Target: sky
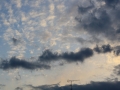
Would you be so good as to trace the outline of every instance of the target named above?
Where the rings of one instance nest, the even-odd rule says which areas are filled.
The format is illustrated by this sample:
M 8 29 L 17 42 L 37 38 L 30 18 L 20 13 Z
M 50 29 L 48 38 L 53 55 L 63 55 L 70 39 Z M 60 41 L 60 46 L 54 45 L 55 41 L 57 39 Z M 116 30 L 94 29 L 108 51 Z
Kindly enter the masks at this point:
M 108 90 L 120 90 L 120 41 L 119 43 L 120 37 L 120 0 L 0 0 L 0 90 L 70 90 L 70 82 L 67 80 L 73 80 L 73 90 Z

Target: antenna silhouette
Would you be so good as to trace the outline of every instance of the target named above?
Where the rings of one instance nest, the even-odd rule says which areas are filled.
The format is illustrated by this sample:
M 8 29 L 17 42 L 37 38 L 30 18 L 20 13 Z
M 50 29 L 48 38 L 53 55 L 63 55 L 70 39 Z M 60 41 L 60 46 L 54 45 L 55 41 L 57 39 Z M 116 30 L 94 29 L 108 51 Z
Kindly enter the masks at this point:
M 75 81 L 81 81 L 79 80 L 68 80 L 66 81 L 71 83 L 70 87 L 71 85 L 71 90 L 73 90 L 72 86 L 72 82 Z

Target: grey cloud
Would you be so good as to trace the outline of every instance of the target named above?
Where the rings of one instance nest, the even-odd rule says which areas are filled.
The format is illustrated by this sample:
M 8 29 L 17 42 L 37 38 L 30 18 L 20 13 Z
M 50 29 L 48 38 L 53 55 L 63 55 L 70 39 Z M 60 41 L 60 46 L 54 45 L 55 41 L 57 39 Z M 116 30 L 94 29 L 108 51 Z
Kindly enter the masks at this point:
M 12 39 L 11 37 L 11 39 L 13 43 L 13 45 L 17 45 L 22 42 L 21 41 L 21 40 L 13 37 Z
M 36 86 L 38 87 L 36 87 L 32 85 L 26 85 L 26 87 L 30 87 L 31 89 L 38 90 L 38 89 L 43 90 L 49 90 L 47 89 L 51 90 L 52 89 L 53 90 L 59 88 L 59 83 L 56 84 L 48 85 Z
M 82 85 L 78 85 L 74 84 L 73 86 L 73 90 L 119 90 L 120 88 L 120 82 L 116 81 L 117 82 L 92 82 L 89 84 Z M 36 90 L 40 90 L 38 89 L 43 90 L 70 90 L 70 85 L 63 86 L 55 85 L 49 85 L 35 86 L 37 87 L 30 85 L 29 86 L 30 88 Z
M 94 6 L 93 2 L 90 0 L 90 5 L 88 6 L 78 6 L 78 12 L 81 14 L 83 14 L 87 12 L 93 8 Z
M 113 82 L 113 81 L 117 82 L 118 80 L 118 78 L 107 78 L 105 79 L 109 82 Z
M 50 69 L 50 66 L 45 64 L 41 64 L 40 62 L 29 62 L 25 60 L 19 59 L 15 57 L 13 57 L 9 60 L 2 60 L 0 63 L 0 69 L 6 70 L 11 69 L 22 68 L 31 70 L 38 69 Z
M 93 43 L 93 40 L 86 40 L 82 38 L 77 38 L 77 41 L 81 43 L 81 44 L 88 43 Z
M 95 51 L 98 53 L 104 53 L 111 52 L 113 50 L 111 46 L 109 44 L 107 45 L 102 45 L 100 48 L 98 45 L 94 48 L 94 52 Z
M 119 0 L 102 0 L 105 1 L 106 5 L 110 7 L 114 7 L 118 4 Z
M 96 45 L 97 46 L 93 48 L 94 51 L 98 53 L 104 53 L 113 52 L 115 54 L 113 55 L 119 56 L 120 54 L 120 46 L 114 46 L 114 47 L 109 44 L 100 46 Z
M 10 58 L 10 60 L 2 60 L 0 63 L 0 69 L 6 70 L 20 68 L 31 70 L 40 69 L 49 69 L 51 68 L 49 64 L 46 63 L 48 63 L 55 62 L 53 61 L 58 61 L 62 60 L 68 62 L 68 63 L 77 62 L 83 62 L 87 59 L 93 56 L 95 51 L 96 52 L 99 53 L 97 54 L 104 53 L 114 52 L 114 54 L 118 56 L 120 52 L 120 46 L 112 47 L 111 45 L 107 44 L 108 45 L 97 46 L 92 49 L 90 48 L 83 48 L 77 52 L 63 52 L 59 54 L 56 52 L 52 52 L 51 50 L 47 50 L 43 51 L 43 53 L 38 57 L 38 61 L 28 62 L 28 61 L 23 59 L 19 59 L 15 57 Z
M 120 52 L 120 46 L 116 46 L 115 48 L 114 46 L 114 54 L 117 56 L 119 56 Z
M 120 64 L 116 66 L 115 66 L 113 71 L 116 75 L 120 75 Z
M 100 46 L 96 45 L 97 46 L 93 48 L 94 51 L 98 53 L 104 53 L 113 52 L 115 54 L 113 55 L 119 56 L 120 54 L 120 46 L 119 45 L 117 46 L 112 46 L 109 44 Z
M 6 86 L 4 84 L 0 84 L 0 86 Z
M 16 87 L 15 90 L 23 90 L 23 88 L 21 87 Z
M 86 30 L 90 33 L 97 34 L 102 33 L 108 30 L 110 30 L 110 26 L 109 26 L 111 23 L 110 19 L 107 13 L 106 12 L 106 11 L 100 9 L 97 11 L 101 14 L 100 15 L 98 19 L 94 14 L 95 14 L 94 12 L 92 16 L 92 14 L 89 15 L 89 21 L 85 22 L 87 21 L 82 21 L 81 24 L 85 30 Z
M 65 52 L 61 54 L 55 53 L 53 53 L 49 50 L 44 51 L 42 55 L 40 57 L 39 55 L 39 60 L 44 62 L 48 62 L 55 61 L 61 59 L 63 59 L 68 62 L 73 62 L 78 61 L 82 62 L 86 59 L 92 56 L 93 54 L 93 50 L 89 48 L 84 48 L 82 49 L 78 52 Z
M 116 32 L 117 33 L 119 34 L 120 33 L 120 29 L 117 29 Z
M 86 12 L 92 8 L 94 7 L 92 6 L 84 7 L 78 6 L 78 12 L 82 14 L 86 13 Z
M 58 61 L 62 59 L 65 61 L 70 63 L 71 62 L 75 62 L 79 61 L 80 62 L 84 62 L 84 60 L 93 56 L 95 51 L 96 52 L 99 54 L 104 53 L 104 54 L 107 53 L 114 52 L 115 55 L 118 56 L 120 52 L 120 48 L 117 47 L 120 47 L 120 46 L 112 47 L 111 45 L 107 44 L 108 45 L 104 45 L 100 46 L 96 45 L 97 46 L 92 49 L 90 48 L 83 48 L 77 52 L 63 52 L 60 54 L 56 53 L 58 52 L 53 52 L 50 50 L 49 49 L 44 51 L 43 52 L 39 57 L 39 59 L 38 57 L 39 61 L 44 62 L 48 62 L 46 63 L 54 61 Z
M 119 23 L 120 17 L 119 18 L 120 14 L 120 8 L 119 10 L 120 6 L 119 0 L 95 0 L 94 3 L 95 1 L 98 5 L 101 1 L 103 1 L 106 3 L 102 5 L 99 5 L 99 9 L 97 5 L 93 5 L 95 6 L 91 8 L 86 10 L 86 13 L 83 14 L 79 13 L 80 14 L 76 17 L 75 18 L 75 19 L 78 23 L 79 24 L 75 27 L 77 27 L 79 31 L 84 31 L 91 35 L 95 37 L 101 36 L 101 38 L 102 40 L 107 39 L 113 42 L 113 41 L 116 42 L 114 41 L 119 41 L 120 38 L 119 33 L 119 29 L 120 21 Z M 109 7 L 113 7 L 116 6 L 116 8 L 107 8 Z M 81 8 L 78 8 L 78 13 L 80 9 Z M 81 5 L 80 7 L 82 7 Z
M 120 52 L 120 49 L 116 49 L 118 50 L 114 51 L 114 54 L 117 56 L 119 56 Z
M 0 84 L 0 89 L 2 89 L 7 85 L 2 84 Z
M 94 43 L 95 44 L 100 42 L 101 40 L 99 38 L 95 37 L 90 37 L 90 39 L 78 38 L 75 39 L 82 44 L 89 44 L 89 43 L 93 44 Z

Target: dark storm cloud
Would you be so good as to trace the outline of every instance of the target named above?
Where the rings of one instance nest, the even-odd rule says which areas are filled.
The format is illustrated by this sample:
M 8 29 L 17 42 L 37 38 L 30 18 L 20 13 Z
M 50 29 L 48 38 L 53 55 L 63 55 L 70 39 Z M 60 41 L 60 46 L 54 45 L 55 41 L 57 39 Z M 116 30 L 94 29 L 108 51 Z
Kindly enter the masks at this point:
M 116 32 L 117 33 L 119 34 L 120 33 L 120 29 L 117 29 Z
M 39 55 L 39 60 L 44 62 L 48 62 L 55 61 L 61 59 L 63 59 L 68 62 L 73 62 L 78 61 L 82 62 L 86 59 L 92 56 L 93 54 L 93 50 L 89 48 L 84 48 L 82 49 L 78 52 L 65 52 L 60 54 L 56 53 L 53 53 L 49 50 L 44 51 L 42 55 L 40 57 Z
M 25 60 L 21 60 L 15 57 L 13 57 L 9 60 L 2 60 L 0 63 L 0 69 L 6 70 L 11 69 L 22 68 L 31 70 L 38 69 L 50 69 L 50 66 L 45 64 L 42 64 L 38 62 L 29 62 Z
M 120 49 L 119 46 L 118 46 L 114 48 L 112 47 L 108 44 L 109 45 L 102 45 L 101 47 L 97 46 L 94 48 L 93 49 L 89 48 L 83 48 L 77 52 L 63 52 L 59 54 L 57 52 L 53 52 L 49 50 L 46 50 L 39 56 L 37 61 L 29 62 L 28 61 L 23 59 L 19 59 L 15 57 L 10 58 L 10 60 L 1 60 L 0 65 L 0 69 L 6 70 L 20 68 L 31 70 L 40 69 L 49 69 L 51 68 L 49 64 L 52 62 L 61 60 L 65 61 L 69 63 L 76 62 L 83 62 L 87 59 L 93 56 L 94 54 L 94 52 L 96 52 L 100 54 L 101 53 L 106 53 L 114 51 L 115 55 L 117 55 L 118 57 Z
M 93 56 L 93 50 L 89 48 L 84 48 L 82 49 L 78 52 L 76 53 L 72 52 L 68 53 L 66 52 L 61 55 L 61 58 L 68 60 L 68 62 L 72 62 L 73 60 L 76 61 L 81 61 L 82 62 L 86 59 L 92 56 Z
M 84 20 L 80 22 L 80 23 L 86 31 L 87 31 L 92 34 L 100 34 L 104 32 L 105 34 L 107 30 L 108 33 L 108 30 L 112 29 L 110 28 L 111 26 L 110 27 L 111 23 L 110 18 L 108 14 L 107 14 L 105 10 L 98 9 L 100 10 L 97 10 L 97 12 L 96 11 L 95 9 L 94 12 L 87 17 L 88 18 L 85 18 L 89 20 L 82 19 Z M 100 15 L 99 18 L 95 16 L 95 11 L 97 13 L 101 14 Z
M 93 56 L 95 51 L 96 52 L 99 54 L 102 53 L 108 53 L 113 51 L 116 56 L 120 55 L 119 54 L 120 48 L 120 46 L 113 47 L 108 44 L 107 45 L 97 46 L 94 48 L 93 49 L 89 48 L 83 48 L 77 52 L 63 52 L 60 54 L 56 53 L 58 52 L 53 52 L 49 50 L 45 50 L 38 58 L 38 61 L 31 62 L 27 62 L 29 61 L 23 59 L 19 59 L 15 57 L 10 58 L 10 60 L 1 60 L 0 65 L 0 69 L 6 70 L 20 68 L 31 70 L 40 69 L 49 69 L 51 68 L 49 64 L 46 63 L 50 63 L 52 62 L 61 60 L 65 61 L 69 63 L 76 62 L 83 62 L 87 59 Z M 117 65 L 116 69 L 118 67 Z
M 116 82 L 118 81 L 114 82 L 91 82 L 90 84 L 82 85 L 73 85 L 73 90 L 120 90 L 120 82 Z M 70 88 L 71 90 L 70 85 L 63 86 L 55 85 L 46 85 L 40 86 L 34 87 L 36 86 L 29 85 L 28 87 L 32 88 L 31 89 L 37 90 L 41 89 L 39 90 L 70 90 Z
M 107 45 L 102 45 L 101 47 L 97 46 L 94 48 L 94 51 L 98 53 L 104 53 L 111 52 L 113 50 L 111 46 L 109 44 Z
M 120 21 L 119 23 L 120 17 L 119 17 L 120 15 L 120 1 L 118 0 L 95 0 L 94 2 L 98 3 L 91 8 L 85 10 L 86 13 L 82 14 L 82 12 L 80 13 L 79 11 L 83 9 L 81 9 L 79 8 L 83 6 L 79 6 L 78 8 L 79 15 L 74 19 L 78 21 L 78 25 L 76 26 L 78 29 L 78 30 L 87 32 L 89 34 L 95 37 L 101 36 L 103 38 L 101 38 L 102 40 L 107 39 L 113 42 L 114 41 L 118 41 L 120 38 L 119 33 L 119 29 Z M 100 5 L 103 1 L 106 4 L 102 4 Z M 114 6 L 116 8 L 113 8 Z M 88 2 L 90 1 L 85 1 Z M 99 4 L 99 5 L 97 5 L 97 4 Z M 110 8 L 111 6 L 112 8 Z
M 92 49 L 90 48 L 84 48 L 80 50 L 77 52 L 64 52 L 60 54 L 56 53 L 58 52 L 53 53 L 53 52 L 49 50 L 45 50 L 42 54 L 43 55 L 39 56 L 39 60 L 42 62 L 46 62 L 57 61 L 61 59 L 63 59 L 65 61 L 70 62 L 74 62 L 78 61 L 82 62 L 86 59 L 91 57 L 95 54 L 93 53 L 96 52 L 100 54 L 101 53 L 108 53 L 113 51 L 115 55 L 117 55 L 118 57 L 119 52 L 117 51 L 120 51 L 120 48 L 116 48 L 115 46 L 115 48 L 108 44 L 106 45 L 98 46 L 98 45 Z
M 102 0 L 105 1 L 106 5 L 110 7 L 115 7 L 119 2 L 119 0 Z

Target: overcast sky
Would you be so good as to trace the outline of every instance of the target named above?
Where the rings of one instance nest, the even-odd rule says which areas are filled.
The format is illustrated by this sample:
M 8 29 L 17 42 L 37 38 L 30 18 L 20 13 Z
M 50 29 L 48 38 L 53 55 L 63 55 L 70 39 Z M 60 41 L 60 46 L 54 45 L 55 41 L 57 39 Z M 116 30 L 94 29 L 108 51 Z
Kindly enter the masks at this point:
M 73 88 L 76 90 L 109 90 L 120 90 L 120 0 L 0 0 L 0 90 L 70 90 L 70 82 L 67 82 L 67 80 L 78 80 L 73 82 Z

